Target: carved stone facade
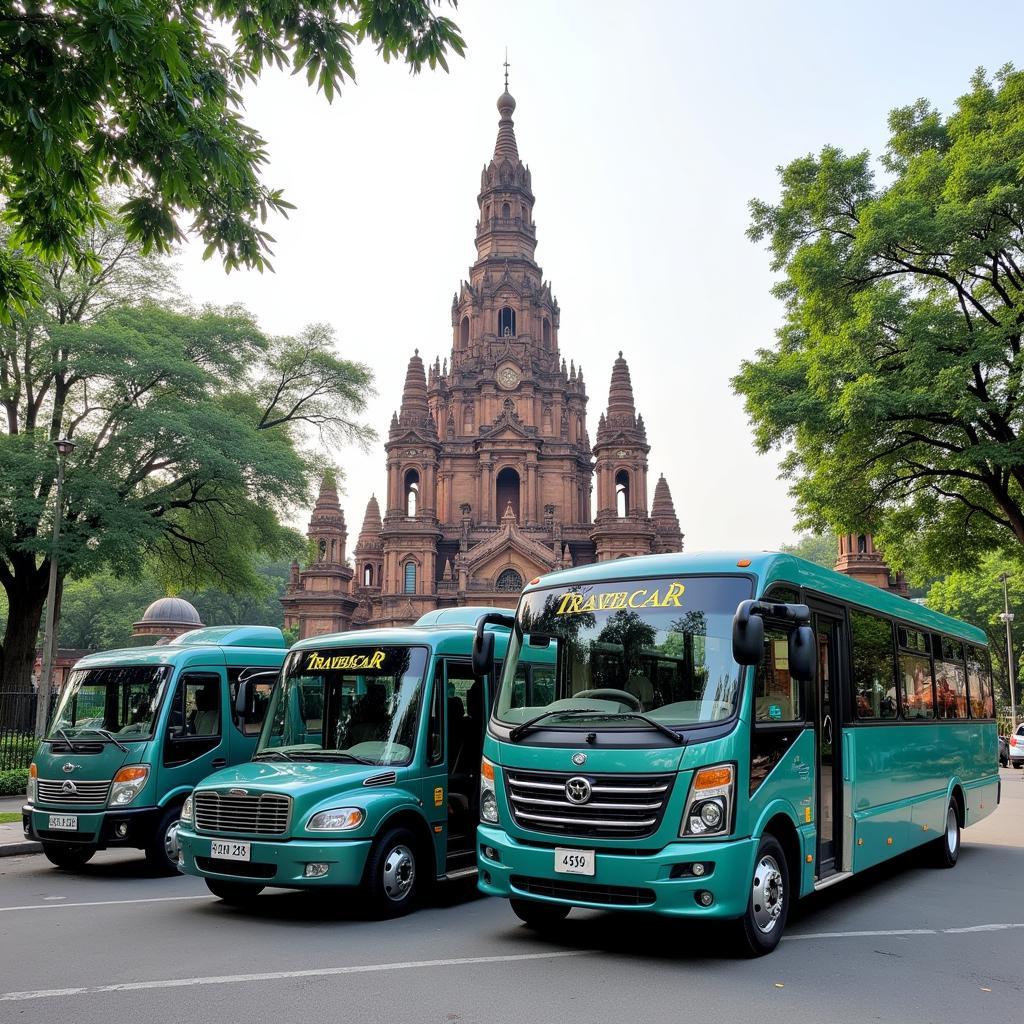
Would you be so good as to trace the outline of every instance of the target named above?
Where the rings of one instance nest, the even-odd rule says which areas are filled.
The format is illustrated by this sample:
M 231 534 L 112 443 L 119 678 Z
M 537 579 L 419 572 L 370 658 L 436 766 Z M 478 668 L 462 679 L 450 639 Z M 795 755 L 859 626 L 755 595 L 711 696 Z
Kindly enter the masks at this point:
M 500 117 L 494 154 L 482 172 L 476 240 L 477 259 L 452 299 L 452 347 L 449 357 L 425 365 L 417 349 L 408 365 L 400 409 L 393 417 L 385 445 L 387 474 L 383 518 L 374 496 L 355 547 L 348 594 L 337 591 L 337 628 L 408 624 L 430 609 L 463 604 L 514 606 L 522 585 L 538 575 L 558 568 L 629 555 L 681 550 L 683 540 L 667 483 L 662 476 L 655 490 L 653 514 L 648 514 L 648 444 L 643 419 L 636 414 L 628 366 L 621 352 L 614 364 L 607 411 L 601 416 L 593 448 L 586 425 L 587 396 L 582 368 L 566 360 L 559 350 L 560 308 L 534 257 L 537 242 L 531 174 L 519 157 L 512 117 L 516 103 L 507 91 L 497 100 Z M 290 610 L 311 591 L 306 579 L 317 567 L 295 575 L 285 599 L 286 623 L 298 620 L 302 637 L 321 631 L 324 615 Z M 596 518 L 590 503 L 596 481 Z
M 876 548 L 871 534 L 846 534 L 839 537 L 839 549 L 835 570 L 882 589 L 888 590 L 901 596 L 909 597 L 908 585 L 902 573 L 893 573 L 886 562 L 883 553 Z

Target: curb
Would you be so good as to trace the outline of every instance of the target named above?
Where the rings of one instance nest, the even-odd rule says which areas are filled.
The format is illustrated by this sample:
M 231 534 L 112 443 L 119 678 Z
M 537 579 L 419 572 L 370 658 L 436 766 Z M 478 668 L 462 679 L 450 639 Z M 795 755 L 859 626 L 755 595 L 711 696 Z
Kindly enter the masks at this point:
M 26 840 L 24 841 L 0 844 L 0 858 L 7 857 L 41 853 L 42 851 L 42 845 L 35 841 Z

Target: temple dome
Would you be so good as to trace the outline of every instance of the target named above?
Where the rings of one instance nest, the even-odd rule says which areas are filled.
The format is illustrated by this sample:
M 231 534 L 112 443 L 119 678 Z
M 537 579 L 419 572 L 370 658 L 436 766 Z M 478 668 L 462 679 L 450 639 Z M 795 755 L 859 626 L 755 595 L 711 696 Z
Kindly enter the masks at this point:
M 144 612 L 141 622 L 154 625 L 164 623 L 194 627 L 198 627 L 202 625 L 201 619 L 197 610 L 190 602 L 178 597 L 163 597 L 151 603 Z

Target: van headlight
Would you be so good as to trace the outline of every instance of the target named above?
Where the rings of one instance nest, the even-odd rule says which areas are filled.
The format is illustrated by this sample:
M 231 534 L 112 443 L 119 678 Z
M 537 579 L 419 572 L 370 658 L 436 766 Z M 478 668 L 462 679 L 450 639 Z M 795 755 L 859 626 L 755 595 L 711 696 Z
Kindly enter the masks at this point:
M 149 776 L 149 767 L 142 765 L 134 765 L 121 768 L 114 777 L 108 802 L 109 806 L 124 806 L 131 803 L 141 792 Z
M 363 809 L 355 807 L 338 807 L 316 813 L 309 820 L 306 826 L 306 831 L 345 831 L 354 829 L 360 826 L 365 819 L 365 813 Z
M 193 807 L 193 795 L 190 793 L 183 803 L 180 814 L 180 821 L 184 824 L 192 825 L 194 812 Z
M 711 837 L 724 835 L 730 832 L 735 788 L 735 767 L 731 764 L 723 764 L 696 770 L 690 789 L 680 828 L 680 837 Z
M 499 819 L 495 785 L 495 775 L 494 766 L 487 758 L 483 758 L 481 763 L 480 782 L 481 787 L 480 800 L 480 816 L 483 821 L 489 823 L 497 823 Z
M 36 765 L 33 761 L 29 767 L 28 778 L 26 790 L 26 803 L 33 804 L 36 798 L 38 770 Z

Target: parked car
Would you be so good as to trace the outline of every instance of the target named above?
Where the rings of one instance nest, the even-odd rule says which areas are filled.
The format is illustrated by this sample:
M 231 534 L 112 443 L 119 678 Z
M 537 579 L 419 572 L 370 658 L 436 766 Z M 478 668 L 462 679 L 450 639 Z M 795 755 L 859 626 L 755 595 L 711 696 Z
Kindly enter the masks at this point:
M 1008 745 L 1009 765 L 1016 769 L 1024 768 L 1024 723 L 1018 725 L 1015 732 L 1009 738 Z
M 999 734 L 998 741 L 998 762 L 1000 767 L 1008 767 L 1009 761 L 1009 746 L 1008 737 Z

